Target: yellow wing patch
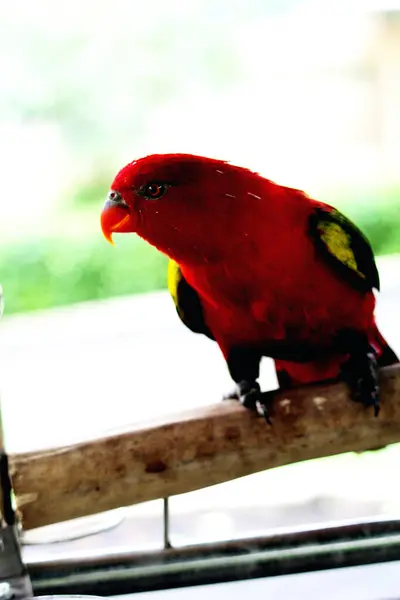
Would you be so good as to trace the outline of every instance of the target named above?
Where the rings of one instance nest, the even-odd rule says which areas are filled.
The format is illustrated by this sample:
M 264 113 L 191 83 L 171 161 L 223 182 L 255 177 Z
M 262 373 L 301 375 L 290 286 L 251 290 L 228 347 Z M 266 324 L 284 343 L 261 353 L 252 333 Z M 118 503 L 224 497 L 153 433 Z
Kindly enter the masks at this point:
M 351 237 L 338 223 L 326 221 L 323 221 L 318 224 L 318 228 L 320 232 L 320 236 L 330 253 L 339 261 L 343 264 L 357 273 L 361 277 L 365 279 L 365 274 L 359 271 L 356 259 L 353 251 L 351 247 Z
M 167 276 L 167 283 L 169 292 L 175 304 L 176 308 L 178 308 L 178 287 L 179 283 L 182 278 L 182 274 L 178 263 L 177 263 L 171 258 L 168 263 Z

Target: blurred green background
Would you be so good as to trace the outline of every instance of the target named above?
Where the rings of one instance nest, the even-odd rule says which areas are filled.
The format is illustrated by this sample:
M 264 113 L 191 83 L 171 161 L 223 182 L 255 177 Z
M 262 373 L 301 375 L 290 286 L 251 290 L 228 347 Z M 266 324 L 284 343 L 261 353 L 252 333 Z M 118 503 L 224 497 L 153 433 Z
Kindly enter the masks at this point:
M 199 0 L 193 2 L 152 0 L 145 2 L 70 2 L 64 5 L 45 0 L 32 3 L 20 1 L 3 5 L 0 26 L 1 83 L 0 112 L 2 195 L 0 202 L 0 272 L 6 298 L 6 314 L 164 288 L 166 259 L 135 236 L 115 236 L 116 249 L 107 244 L 100 233 L 99 217 L 102 204 L 115 173 L 124 164 L 146 153 L 170 151 L 192 152 L 221 158 L 252 168 L 283 184 L 299 187 L 346 212 L 368 236 L 377 255 L 400 252 L 400 173 L 397 162 L 400 146 L 398 106 L 400 74 L 395 68 L 400 46 L 399 12 L 376 10 L 363 13 L 332 9 L 318 12 L 318 3 L 298 0 L 238 2 Z

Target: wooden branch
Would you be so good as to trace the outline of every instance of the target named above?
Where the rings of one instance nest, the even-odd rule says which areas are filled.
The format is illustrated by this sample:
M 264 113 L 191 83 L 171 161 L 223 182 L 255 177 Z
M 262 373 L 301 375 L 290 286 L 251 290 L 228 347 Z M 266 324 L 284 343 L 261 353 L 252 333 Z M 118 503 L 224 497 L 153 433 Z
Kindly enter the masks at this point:
M 158 423 L 137 427 L 132 431 L 72 446 L 40 452 L 12 455 L 10 459 L 14 487 L 25 530 L 159 498 L 180 494 L 282 465 L 352 451 L 366 451 L 400 441 L 400 364 L 383 370 L 381 374 L 381 413 L 376 419 L 372 410 L 350 401 L 345 384 L 321 385 L 275 393 L 271 426 L 239 405 L 236 401 L 230 401 L 180 414 Z

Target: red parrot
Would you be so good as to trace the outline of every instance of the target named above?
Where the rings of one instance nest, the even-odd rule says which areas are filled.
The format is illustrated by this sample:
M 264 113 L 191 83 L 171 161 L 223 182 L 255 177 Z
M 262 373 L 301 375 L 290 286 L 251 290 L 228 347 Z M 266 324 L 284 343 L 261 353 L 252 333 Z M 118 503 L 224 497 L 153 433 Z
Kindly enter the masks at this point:
M 106 239 L 112 243 L 112 232 L 134 232 L 169 257 L 168 286 L 180 318 L 187 327 L 216 341 L 225 359 L 236 388 L 230 398 L 235 397 L 245 406 L 269 417 L 258 382 L 261 357 L 266 356 L 274 359 L 280 387 L 284 388 L 341 377 L 350 385 L 353 399 L 374 408 L 375 416 L 379 411 L 378 368 L 398 362 L 397 357 L 379 332 L 374 317 L 375 300 L 373 289 L 379 290 L 379 276 L 370 244 L 358 228 L 335 208 L 306 196 L 304 192 L 277 184 L 247 169 L 219 160 L 185 154 L 149 155 L 132 162 L 119 171 L 113 182 L 101 215 L 101 226 Z

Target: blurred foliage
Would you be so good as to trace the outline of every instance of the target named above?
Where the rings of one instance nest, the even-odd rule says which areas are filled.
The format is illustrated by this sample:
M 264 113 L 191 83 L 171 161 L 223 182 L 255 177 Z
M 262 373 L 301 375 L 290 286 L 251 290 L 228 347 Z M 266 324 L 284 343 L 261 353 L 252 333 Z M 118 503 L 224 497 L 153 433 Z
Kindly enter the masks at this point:
M 109 189 L 115 173 L 113 173 L 108 169 L 106 168 L 100 171 L 97 176 L 91 173 L 79 181 L 74 183 L 74 188 L 70 190 L 69 196 L 68 200 L 72 208 L 82 208 L 89 207 L 95 209 L 97 206 L 98 212 L 100 208 L 99 202 L 102 198 L 105 202 L 106 195 Z
M 126 0 L 55 3 L 50 0 L 20 1 L 4 4 L 0 26 L 0 60 L 3 84 L 0 96 L 0 128 L 11 140 L 4 145 L 0 169 L 9 192 L 3 194 L 3 207 L 16 206 L 12 219 L 6 209 L 1 215 L 0 281 L 5 289 L 6 314 L 163 288 L 166 284 L 166 258 L 135 236 L 117 236 L 117 249 L 106 244 L 98 228 L 101 203 L 119 166 L 147 151 L 192 151 L 226 158 L 252 168 L 255 163 L 265 173 L 283 173 L 279 181 L 290 186 L 306 166 L 319 175 L 323 166 L 332 162 L 336 179 L 340 180 L 339 154 L 347 144 L 347 138 L 335 137 L 335 122 L 349 129 L 367 96 L 364 89 L 364 63 L 355 61 L 353 45 L 363 56 L 370 46 L 354 39 L 354 22 L 339 38 L 333 29 L 332 44 L 323 48 L 322 39 L 332 27 L 329 18 L 324 30 L 311 18 L 307 34 L 304 18 L 298 27 L 299 7 L 314 3 L 303 0 L 198 0 L 189 3 L 184 0 L 133 2 Z M 317 196 L 341 209 L 367 233 L 377 254 L 400 251 L 400 235 L 394 214 L 398 209 L 399 189 L 363 190 L 344 189 Z M 323 66 L 336 56 L 346 67 L 358 83 L 353 94 L 347 90 L 346 77 L 339 86 L 329 69 L 315 80 L 314 58 L 320 55 Z M 291 11 L 298 16 L 293 23 L 280 21 L 277 16 Z M 354 172 L 364 164 L 358 147 L 354 154 Z M 371 121 L 368 110 L 360 116 L 361 130 Z M 321 162 L 317 164 L 311 148 L 321 149 Z M 367 185 L 367 173 L 361 169 L 360 180 Z M 368 127 L 362 143 L 369 144 Z M 337 148 L 330 157 L 328 150 L 332 145 Z M 60 141 L 60 152 L 53 136 Z
M 400 187 L 396 186 L 379 188 L 372 188 L 364 189 L 362 184 L 355 189 L 347 189 L 327 197 L 318 198 L 337 207 L 360 228 L 370 241 L 376 256 L 400 252 L 400 230 L 398 226 L 398 221 L 400 197 Z
M 7 314 L 57 306 L 88 300 L 105 298 L 117 295 L 145 292 L 162 288 L 166 286 L 166 258 L 136 236 L 117 236 L 117 248 L 110 246 L 100 234 L 89 236 L 85 239 L 74 240 L 69 237 L 37 240 L 33 239 L 0 249 L 0 269 L 6 302 L 5 312 Z
M 166 3 L 161 0 L 152 0 L 153 9 L 143 8 L 137 3 L 118 0 L 112 10 L 106 2 L 72 3 L 61 17 L 52 0 L 37 2 L 35 19 L 29 10 L 22 11 L 17 20 L 11 10 L 2 15 L 0 47 L 3 51 L 5 72 L 12 74 L 2 92 L 0 103 L 2 118 L 21 119 L 27 124 L 34 121 L 53 122 L 58 126 L 65 141 L 81 156 L 87 156 L 88 151 L 101 155 L 112 147 L 118 148 L 119 142 L 130 137 L 137 144 L 150 126 L 155 114 L 179 95 L 184 95 L 195 86 L 201 89 L 217 81 L 220 88 L 237 82 L 243 68 L 234 36 L 229 36 L 229 24 L 241 18 L 246 21 L 254 19 L 255 13 L 268 14 L 275 9 L 275 2 L 267 3 L 252 0 L 252 13 L 237 4 L 233 13 L 227 7 L 228 2 L 222 2 L 219 15 L 211 1 L 203 0 L 187 5 L 176 0 Z M 48 27 L 50 17 L 54 19 L 55 27 Z M 189 44 L 188 35 L 199 42 Z M 221 33 L 221 19 L 227 28 Z M 206 19 L 205 15 L 213 13 L 214 19 Z M 47 19 L 40 19 L 41 10 Z M 88 35 L 88 23 L 93 23 Z M 83 15 L 74 14 L 83 10 Z M 199 43 L 206 38 L 208 43 Z
M 6 314 L 64 305 L 76 302 L 151 291 L 166 288 L 166 257 L 135 235 L 115 235 L 116 248 L 109 245 L 99 232 L 98 219 L 100 208 L 97 201 L 106 188 L 99 183 L 92 188 L 88 185 L 87 191 L 76 196 L 75 200 L 78 205 L 85 199 L 92 204 L 96 198 L 96 206 L 92 207 L 92 217 L 86 226 L 88 233 L 77 238 L 65 232 L 63 237 L 59 235 L 53 238 L 32 239 L 0 248 L 0 269 L 6 301 Z M 400 232 L 394 212 L 400 190 L 385 191 L 378 195 L 380 203 L 353 204 L 344 196 L 334 203 L 354 220 L 369 238 L 376 254 L 380 255 L 400 251 Z M 79 213 L 74 216 L 79 221 Z
M 348 211 L 348 215 L 353 217 L 353 219 L 369 239 L 376 255 L 392 254 L 400 251 L 400 231 L 398 225 L 398 218 L 396 221 L 396 209 L 398 212 L 398 208 L 393 204 L 387 204 L 373 210 L 369 209 Z

